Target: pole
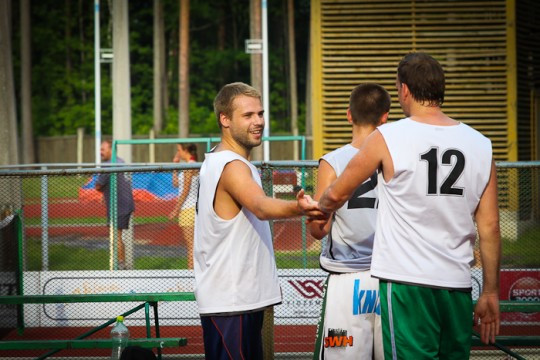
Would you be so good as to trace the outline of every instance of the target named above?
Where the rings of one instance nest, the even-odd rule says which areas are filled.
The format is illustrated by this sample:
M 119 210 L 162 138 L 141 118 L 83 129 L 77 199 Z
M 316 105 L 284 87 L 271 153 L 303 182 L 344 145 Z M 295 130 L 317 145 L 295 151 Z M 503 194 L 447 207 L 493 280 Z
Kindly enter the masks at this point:
M 262 0 L 261 4 L 262 10 L 261 14 L 262 20 L 262 32 L 263 54 L 262 64 L 263 76 L 263 105 L 265 122 L 265 126 L 263 132 L 263 137 L 269 138 L 270 134 L 270 126 L 269 85 L 268 47 L 267 16 L 267 0 Z M 263 337 L 264 359 L 273 359 L 274 349 L 273 326 L 266 326 L 263 330 Z M 264 323 L 273 325 L 274 321 L 273 310 L 273 306 L 264 311 Z M 263 159 L 267 162 L 270 158 L 270 141 L 263 141 Z
M 99 0 L 94 0 L 94 7 L 95 11 L 94 22 L 94 52 L 95 60 L 94 58 L 95 74 L 95 162 L 97 166 L 101 161 L 100 153 L 101 137 L 101 92 L 100 85 L 101 81 L 100 66 L 100 10 Z
M 263 105 L 265 117 L 265 122 L 266 124 L 263 131 L 263 137 L 269 137 L 270 133 L 269 131 L 270 127 L 269 90 L 269 76 L 268 53 L 268 40 L 267 17 L 267 0 L 262 0 L 262 31 L 263 53 Z M 270 143 L 264 140 L 263 145 L 264 156 L 263 154 L 264 161 L 269 161 L 270 157 Z
M 78 165 L 83 163 L 84 137 L 84 128 L 82 127 L 78 127 L 77 130 L 77 161 Z M 83 167 L 79 166 L 78 168 L 80 169 Z
M 46 271 L 49 270 L 49 254 L 48 250 L 49 244 L 49 226 L 48 203 L 48 175 L 42 175 L 41 180 L 41 212 L 42 230 L 42 271 Z M 42 170 L 46 170 L 48 168 L 46 166 L 42 166 Z

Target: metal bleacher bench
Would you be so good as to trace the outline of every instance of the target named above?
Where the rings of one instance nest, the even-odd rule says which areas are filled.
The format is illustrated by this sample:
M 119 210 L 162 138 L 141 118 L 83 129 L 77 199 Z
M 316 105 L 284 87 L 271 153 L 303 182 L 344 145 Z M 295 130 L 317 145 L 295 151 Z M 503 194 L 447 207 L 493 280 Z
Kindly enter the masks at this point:
M 141 304 L 121 315 L 125 317 L 143 308 L 145 309 L 146 331 L 146 338 L 136 339 L 130 339 L 128 344 L 148 348 L 158 348 L 158 359 L 161 359 L 161 349 L 165 347 L 173 347 L 184 346 L 188 343 L 186 338 L 160 338 L 158 307 L 158 301 L 195 301 L 193 292 L 172 292 L 170 293 L 144 293 L 122 294 L 81 294 L 59 295 L 14 295 L 0 296 L 0 304 L 10 305 L 39 304 L 69 303 L 114 302 L 142 302 Z M 47 349 L 52 350 L 36 359 L 44 359 L 63 349 L 77 349 L 112 348 L 112 341 L 108 339 L 84 339 L 114 323 L 117 318 L 113 318 L 101 325 L 71 340 L 14 340 L 0 341 L 0 350 L 26 350 Z M 151 337 L 150 306 L 154 308 L 155 338 Z
M 540 336 L 496 336 L 496 343 L 487 345 L 482 343 L 480 340 L 480 335 L 475 331 L 473 331 L 472 346 L 481 347 L 488 347 L 492 346 L 500 350 L 518 360 L 526 360 L 523 357 L 508 348 L 508 347 L 523 346 L 532 346 L 536 347 L 540 346 Z M 516 301 L 500 300 L 500 312 L 515 312 L 532 313 L 540 311 L 540 303 L 537 301 Z
M 16 295 L 0 296 L 0 304 L 10 304 L 15 305 L 34 304 L 70 303 L 109 302 L 141 302 L 143 303 L 120 315 L 127 316 L 145 307 L 146 338 L 129 340 L 129 345 L 135 345 L 147 348 L 158 348 L 158 359 L 161 359 L 161 348 L 183 346 L 187 345 L 187 338 L 160 338 L 157 302 L 162 301 L 195 301 L 194 293 L 189 292 L 175 293 L 150 293 L 128 294 L 52 295 Z M 16 340 L 0 341 L 0 350 L 26 350 L 47 349 L 52 350 L 36 359 L 44 359 L 63 349 L 78 349 L 111 348 L 112 342 L 108 339 L 83 339 L 114 323 L 116 319 L 112 319 L 73 340 Z M 480 342 L 478 334 L 473 333 L 472 345 L 476 347 L 485 347 L 494 346 L 517 359 L 525 359 L 505 346 L 540 346 L 540 336 L 498 336 L 495 344 L 486 345 Z M 523 301 L 500 301 L 500 312 L 519 312 L 530 313 L 540 311 L 540 303 Z M 155 330 L 156 338 L 151 337 L 150 313 L 149 309 L 151 305 L 154 309 Z

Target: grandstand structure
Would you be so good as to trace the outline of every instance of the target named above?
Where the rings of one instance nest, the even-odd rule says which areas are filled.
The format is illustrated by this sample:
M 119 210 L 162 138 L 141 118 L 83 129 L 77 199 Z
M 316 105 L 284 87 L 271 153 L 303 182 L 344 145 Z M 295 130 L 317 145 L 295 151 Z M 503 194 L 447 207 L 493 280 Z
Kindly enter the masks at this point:
M 445 69 L 446 91 L 443 109 L 446 114 L 475 128 L 491 139 L 493 145 L 494 159 L 499 162 L 540 160 L 539 124 L 540 120 L 540 22 L 540 2 L 532 0 L 453 0 L 449 1 L 427 0 L 323 0 L 311 2 L 311 80 L 313 136 L 313 155 L 314 159 L 351 141 L 350 126 L 345 119 L 349 95 L 354 86 L 366 82 L 374 82 L 382 85 L 391 93 L 392 101 L 389 122 L 404 117 L 397 99 L 396 70 L 401 57 L 412 51 L 424 51 L 436 58 Z M 499 171 L 500 202 L 503 221 L 511 223 L 502 229 L 513 229 L 506 236 L 515 238 L 539 220 L 539 179 L 520 176 L 518 169 Z M 509 197 L 509 189 L 519 189 L 519 196 Z
M 311 2 L 311 60 L 313 139 L 313 159 L 318 157 L 350 141 L 350 129 L 345 116 L 349 94 L 353 87 L 362 82 L 376 82 L 386 87 L 393 97 L 390 121 L 402 118 L 395 83 L 397 63 L 407 52 L 424 51 L 436 58 L 444 66 L 447 81 L 445 102 L 442 108 L 448 115 L 472 126 L 490 138 L 493 143 L 495 159 L 499 161 L 527 161 L 539 159 L 540 152 L 538 131 L 540 95 L 540 25 L 537 20 L 540 15 L 540 3 L 533 0 L 459 0 L 449 1 L 427 0 L 323 0 Z

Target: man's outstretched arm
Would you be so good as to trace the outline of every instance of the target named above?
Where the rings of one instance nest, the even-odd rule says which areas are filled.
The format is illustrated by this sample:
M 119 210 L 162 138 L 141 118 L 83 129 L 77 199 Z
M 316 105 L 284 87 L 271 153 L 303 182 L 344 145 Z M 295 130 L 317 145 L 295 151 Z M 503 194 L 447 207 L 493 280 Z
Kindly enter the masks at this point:
M 298 216 L 305 215 L 311 218 L 325 218 L 327 215 L 320 211 L 317 202 L 313 201 L 309 195 L 305 195 L 304 190 L 298 192 L 296 201 L 290 201 L 278 199 L 266 196 L 263 190 L 255 181 L 252 177 L 251 171 L 247 165 L 240 161 L 232 161 L 226 165 L 222 174 L 218 190 L 223 190 L 225 196 L 229 196 L 232 202 L 236 204 L 236 207 L 245 207 L 259 219 L 264 220 L 287 218 Z M 225 202 L 232 206 L 231 202 Z
M 350 197 L 356 188 L 371 176 L 378 169 L 382 166 L 385 155 L 389 153 L 383 137 L 379 131 L 375 131 L 367 137 L 359 151 L 351 160 L 341 175 L 328 187 L 319 200 L 319 206 L 325 213 L 330 213 L 340 208 Z
M 319 165 L 317 176 L 317 184 L 316 191 L 314 195 L 314 200 L 319 200 L 323 193 L 337 177 L 335 171 L 331 165 L 325 160 L 321 158 Z M 331 225 L 330 218 L 322 220 L 308 222 L 308 226 L 309 230 L 312 236 L 317 239 L 320 240 L 328 234 Z

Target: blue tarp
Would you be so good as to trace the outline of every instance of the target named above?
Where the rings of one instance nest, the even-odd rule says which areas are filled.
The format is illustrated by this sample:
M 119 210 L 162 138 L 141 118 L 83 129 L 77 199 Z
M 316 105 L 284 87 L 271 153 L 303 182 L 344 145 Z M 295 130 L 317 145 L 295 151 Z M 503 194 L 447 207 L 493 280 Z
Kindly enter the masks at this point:
M 158 198 L 164 200 L 169 200 L 178 196 L 178 189 L 172 186 L 172 173 L 133 173 L 131 176 L 133 190 L 135 199 Z M 95 184 L 97 180 L 97 175 L 94 175 L 86 184 L 81 187 L 84 192 L 95 190 Z

